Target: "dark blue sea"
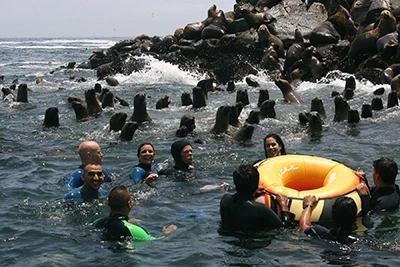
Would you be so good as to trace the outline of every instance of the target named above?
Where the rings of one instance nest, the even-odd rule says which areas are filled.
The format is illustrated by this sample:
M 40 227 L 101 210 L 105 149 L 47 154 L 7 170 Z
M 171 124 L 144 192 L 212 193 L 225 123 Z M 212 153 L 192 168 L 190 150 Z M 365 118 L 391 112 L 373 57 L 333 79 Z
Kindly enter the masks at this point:
M 381 111 L 375 111 L 372 118 L 362 119 L 357 125 L 350 125 L 346 122 L 333 122 L 334 108 L 331 91 L 343 91 L 347 74 L 334 71 L 317 83 L 303 82 L 296 89 L 305 104 L 287 104 L 282 101 L 282 95 L 269 76 L 261 71 L 258 76 L 253 76 L 276 102 L 277 119 L 264 119 L 256 127 L 251 142 L 239 143 L 227 135 L 214 135 L 210 133 L 218 106 L 235 103 L 236 94 L 223 91 L 210 93 L 206 107 L 195 110 L 181 106 L 180 97 L 183 92 L 190 92 L 200 79 L 208 78 L 196 72 L 186 72 L 173 65 L 148 57 L 146 69 L 128 76 L 117 75 L 120 86 L 111 88 L 101 80 L 102 85 L 130 103 L 130 107 L 106 108 L 99 117 L 77 123 L 74 111 L 66 99 L 72 94 L 84 99 L 84 91 L 93 87 L 97 80 L 95 71 L 74 69 L 49 72 L 72 61 L 79 63 L 89 59 L 94 49 L 108 48 L 123 38 L 76 39 L 57 38 L 53 39 L 0 39 L 0 75 L 4 75 L 3 87 L 9 87 L 14 79 L 18 79 L 20 83 L 27 83 L 30 89 L 28 104 L 0 100 L 0 266 L 333 266 L 400 266 L 400 211 L 371 216 L 374 226 L 361 235 L 372 242 L 345 246 L 310 239 L 296 228 L 272 230 L 250 236 L 234 237 L 221 235 L 217 232 L 220 223 L 219 202 L 224 193 L 234 192 L 233 186 L 209 191 L 200 189 L 206 185 L 214 185 L 226 182 L 232 185 L 232 172 L 238 165 L 253 162 L 264 157 L 262 138 L 272 132 L 282 135 L 288 153 L 314 155 L 337 160 L 354 169 L 363 168 L 372 184 L 372 161 L 383 156 L 391 157 L 400 164 L 399 126 L 400 122 L 400 110 L 398 106 L 386 109 L 389 86 L 385 85 L 385 93 L 382 97 L 385 108 Z M 104 153 L 103 164 L 113 172 L 114 182 L 106 188 L 121 184 L 128 186 L 135 200 L 130 216 L 141 220 L 141 225 L 154 236 L 162 236 L 162 226 L 176 224 L 179 228 L 166 239 L 147 243 L 129 243 L 118 246 L 101 240 L 99 234 L 88 226 L 89 222 L 109 212 L 104 198 L 90 203 L 66 203 L 61 199 L 65 193 L 63 186 L 66 176 L 80 164 L 77 152 L 79 143 L 87 139 L 95 139 L 100 145 Z M 169 150 L 182 116 L 187 113 L 196 116 L 196 135 L 187 138 L 191 141 L 201 139 L 203 144 L 193 143 L 196 171 L 194 179 L 180 183 L 164 177 L 155 182 L 155 188 L 131 184 L 128 177 L 131 169 L 137 162 L 136 152 L 139 144 L 146 141 L 152 142 L 156 150 L 155 164 L 162 167 L 172 167 L 172 160 Z M 142 125 L 136 132 L 132 141 L 123 142 L 118 139 L 118 133 L 109 133 L 109 119 L 114 112 L 122 111 L 131 116 L 134 95 L 140 92 L 146 93 L 148 112 L 154 122 Z M 311 135 L 298 122 L 298 113 L 310 110 L 311 101 L 316 96 L 323 100 L 327 114 L 321 135 Z M 371 103 L 374 90 L 380 87 L 365 80 L 357 80 L 354 99 L 349 101 L 351 108 L 361 110 L 362 104 Z M 250 111 L 256 108 L 259 88 L 251 88 L 242 80 L 236 83 L 236 89 L 247 89 L 251 104 L 243 109 L 239 119 L 244 122 Z M 46 108 L 57 106 L 60 113 L 60 128 L 44 130 L 42 125 Z M 156 100 L 166 95 L 172 100 L 169 108 L 160 110 L 155 109 Z M 44 78 L 44 83 L 35 84 L 36 78 Z M 87 82 L 76 82 L 80 78 L 86 78 Z

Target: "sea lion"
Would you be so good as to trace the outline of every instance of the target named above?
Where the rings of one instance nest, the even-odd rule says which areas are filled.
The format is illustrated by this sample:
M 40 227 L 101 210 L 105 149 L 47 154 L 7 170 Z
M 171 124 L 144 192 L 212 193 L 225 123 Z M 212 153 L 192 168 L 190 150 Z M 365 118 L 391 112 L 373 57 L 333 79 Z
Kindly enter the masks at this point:
M 122 141 L 131 141 L 135 132 L 138 128 L 138 124 L 139 125 L 136 121 L 130 121 L 126 122 L 121 131 L 120 136 L 119 136 Z
M 262 47 L 268 47 L 272 46 L 277 53 L 278 57 L 280 58 L 284 58 L 284 45 L 282 41 L 276 36 L 271 33 L 270 32 L 267 26 L 267 25 L 264 24 L 259 27 L 257 32 L 259 40 L 259 44 L 260 43 Z
M 95 92 L 97 93 L 101 93 L 102 91 L 102 87 L 100 83 L 96 83 L 94 86 Z
M 217 111 L 216 116 L 216 120 L 214 125 L 211 131 L 212 133 L 217 134 L 228 133 L 229 131 L 229 116 L 230 110 L 229 106 L 220 106 Z
M 163 97 L 156 102 L 156 109 L 159 109 L 168 108 L 168 107 L 171 102 L 169 101 L 169 97 L 167 96 L 165 96 Z
M 192 98 L 191 97 L 189 93 L 184 92 L 183 94 L 182 92 L 181 99 L 181 105 L 184 106 L 188 106 L 193 104 Z
M 101 102 L 102 103 L 101 107 L 103 108 L 110 107 L 114 107 L 114 98 L 115 98 L 113 93 L 109 91 L 105 94 L 104 95 Z
M 220 38 L 224 35 L 226 34 L 226 27 L 221 25 L 215 24 L 217 23 L 213 23 L 209 25 L 204 27 L 201 33 L 201 39 L 205 40 L 206 39 L 210 39 L 215 38 L 219 39 Z
M 23 83 L 21 84 L 19 84 L 18 88 L 16 101 L 19 102 L 28 103 L 28 89 L 27 84 Z
M 238 102 L 242 102 L 243 106 L 249 105 L 250 104 L 249 100 L 248 93 L 247 89 L 240 89 L 242 90 L 238 90 L 236 96 L 236 103 Z
M 353 90 L 349 88 L 345 88 L 342 94 L 344 99 L 344 100 L 348 100 L 352 99 L 354 95 L 354 91 Z
M 260 107 L 261 105 L 264 101 L 269 99 L 269 93 L 267 89 L 260 89 L 259 93 L 258 104 L 257 102 L 257 107 Z
M 326 118 L 326 114 L 324 106 L 322 100 L 317 97 L 315 97 L 311 102 L 311 106 L 310 111 L 312 112 L 314 111 L 318 112 L 319 116 L 323 118 Z
M 127 114 L 124 112 L 115 112 L 110 118 L 109 125 L 110 123 L 110 131 L 118 131 L 122 130 L 123 126 L 124 126 L 127 118 Z
M 323 123 L 321 117 L 319 113 L 315 111 L 311 111 L 309 114 L 308 118 L 309 122 L 308 127 L 308 131 L 311 133 L 318 133 L 322 131 L 322 125 Z
M 177 138 L 178 137 L 186 137 L 189 133 L 189 132 L 188 128 L 184 125 L 182 126 L 177 130 L 175 134 Z
M 235 89 L 235 85 L 234 81 L 229 81 L 228 80 L 227 85 L 226 91 L 231 92 L 233 92 Z
M 396 30 L 396 19 L 389 10 L 383 10 L 380 15 L 379 24 L 373 29 L 362 33 L 357 36 L 351 43 L 350 48 L 346 57 L 350 64 L 354 64 L 353 62 L 355 57 L 359 55 L 366 54 L 377 54 L 377 47 L 376 43 L 379 38 L 383 36 Z
M 388 95 L 387 108 L 390 108 L 394 106 L 398 106 L 399 105 L 398 100 L 398 93 L 395 91 L 391 91 Z
M 246 123 L 249 124 L 258 124 L 260 120 L 260 111 L 256 110 L 251 110 L 246 120 Z
M 304 50 L 305 46 L 303 37 L 299 29 L 295 29 L 295 38 L 294 42 L 287 50 L 285 58 L 284 67 L 285 71 L 287 71 L 292 67 L 295 62 L 301 59 L 303 50 Z
M 356 81 L 354 76 L 348 76 L 350 77 L 346 78 L 345 83 L 345 88 L 346 88 L 350 89 L 354 91 L 356 88 Z
M 236 127 L 240 127 L 241 125 L 241 124 L 238 118 L 240 114 L 239 112 L 238 114 L 238 108 L 235 106 L 227 106 L 229 110 L 229 125 Z M 242 105 L 243 105 L 240 101 L 239 103 Z
M 186 114 L 181 117 L 181 118 L 179 127 L 186 126 L 189 132 L 189 133 L 193 132 L 196 127 L 195 122 L 195 117 L 193 115 L 189 114 Z
M 385 88 L 383 87 L 381 87 L 373 91 L 373 94 L 376 95 L 383 95 L 385 91 Z
M 314 55 L 318 52 L 314 46 L 310 46 L 303 50 L 302 59 L 304 63 L 311 72 L 312 80 L 316 81 L 322 78 L 325 74 L 325 65 Z
M 74 101 L 71 103 L 74 110 L 75 112 L 77 122 L 84 121 L 88 120 L 89 117 L 86 102 L 82 101 Z
M 12 95 L 13 97 L 12 91 L 8 88 L 3 87 L 1 90 L 2 90 L 3 95 L 3 99 L 5 99 L 8 95 Z
M 85 102 L 85 101 L 78 97 L 74 96 L 69 96 L 67 100 L 68 102 L 72 104 L 72 102 L 76 101 L 77 102 Z
M 298 117 L 300 124 L 307 124 L 309 121 L 309 112 L 302 112 L 298 114 Z
M 394 76 L 390 83 L 391 91 L 396 91 L 400 96 L 400 75 L 396 75 L 395 78 Z
M 274 100 L 270 99 L 268 99 L 263 102 L 260 107 L 260 118 L 263 119 L 267 118 L 271 118 L 275 119 L 276 117 L 276 113 L 274 108 L 275 104 L 276 104 Z
M 206 101 L 203 90 L 201 87 L 200 87 L 197 86 L 192 89 L 193 97 L 193 102 L 192 107 L 195 108 L 200 108 L 206 106 Z
M 377 47 L 378 53 L 386 58 L 390 58 L 395 55 L 397 50 L 398 44 L 398 33 L 397 31 L 385 35 L 379 38 L 376 43 Z
M 130 117 L 130 121 L 135 121 L 139 124 L 140 124 L 146 121 L 151 122 L 153 121 L 147 112 L 146 95 L 142 93 L 137 93 L 134 97 L 134 107 L 132 116 Z
M 336 96 L 334 100 L 335 109 L 333 122 L 340 122 L 348 119 L 348 112 L 350 109 L 349 105 L 348 104 L 342 97 L 338 96 Z
M 249 124 L 245 124 L 244 126 L 240 128 L 238 132 L 233 136 L 233 139 L 239 142 L 243 142 L 251 139 L 253 135 L 255 127 L 253 125 Z
M 289 103 L 304 103 L 302 99 L 300 97 L 294 90 L 292 86 L 288 81 L 281 79 L 277 79 L 276 81 L 275 79 L 275 84 L 278 86 L 282 93 L 285 100 Z
M 248 83 L 246 84 L 252 87 L 260 87 L 260 85 L 254 78 L 246 76 L 248 77 L 245 78 L 245 82 Z
M 128 106 L 129 108 L 129 103 L 125 100 L 117 96 L 115 96 L 115 98 L 119 103 L 121 106 Z
M 381 98 L 373 98 L 371 104 L 372 110 L 374 110 L 378 111 L 383 109 L 383 103 Z
M 203 91 L 205 99 L 208 100 L 208 92 L 214 92 L 216 89 L 216 83 L 214 79 L 210 78 L 211 79 L 207 79 L 201 80 L 199 81 L 196 86 L 199 87 L 201 87 Z
M 367 118 L 372 117 L 372 106 L 369 104 L 363 104 L 362 106 L 361 117 L 363 118 Z
M 97 115 L 98 114 L 102 112 L 102 108 L 99 103 L 96 97 L 96 93 L 94 89 L 89 89 L 85 91 L 85 101 L 87 105 L 87 108 L 89 116 Z
M 113 77 L 106 77 L 105 79 L 108 85 L 112 86 L 116 86 L 120 85 L 119 81 L 115 78 Z
M 253 12 L 248 8 L 244 6 L 240 6 L 240 13 L 251 28 L 257 29 L 263 24 L 267 25 L 275 20 L 268 12 Z
M 57 107 L 50 107 L 46 109 L 45 114 L 44 123 L 44 127 L 58 127 L 60 126 L 59 121 L 59 111 Z
M 358 110 L 350 109 L 349 108 L 348 115 L 348 123 L 358 123 L 360 120 L 360 118 Z

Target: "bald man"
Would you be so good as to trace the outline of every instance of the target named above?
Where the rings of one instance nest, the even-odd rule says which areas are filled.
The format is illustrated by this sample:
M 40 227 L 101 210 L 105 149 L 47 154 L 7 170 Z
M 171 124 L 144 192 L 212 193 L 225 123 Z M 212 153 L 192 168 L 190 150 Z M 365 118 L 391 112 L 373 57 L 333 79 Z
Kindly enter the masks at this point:
M 102 160 L 103 154 L 99 145 L 96 141 L 87 140 L 80 144 L 78 152 L 81 159 L 81 164 L 75 171 L 70 174 L 65 183 L 64 187 L 68 190 L 77 188 L 83 185 L 82 175 L 84 172 L 85 165 L 91 162 L 97 163 L 102 165 Z M 103 166 L 104 182 L 111 182 L 111 175 L 108 169 Z

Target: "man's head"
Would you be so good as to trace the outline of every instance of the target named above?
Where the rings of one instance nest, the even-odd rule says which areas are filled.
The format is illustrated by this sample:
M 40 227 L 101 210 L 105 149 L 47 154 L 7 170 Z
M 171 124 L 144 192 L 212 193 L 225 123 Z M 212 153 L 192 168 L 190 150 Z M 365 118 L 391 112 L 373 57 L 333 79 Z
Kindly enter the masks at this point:
M 357 215 L 357 206 L 353 199 L 348 197 L 342 196 L 336 199 L 332 207 L 332 218 L 334 223 L 336 227 L 351 227 L 354 223 L 356 221 Z
M 84 183 L 83 187 L 90 190 L 95 191 L 97 192 L 104 180 L 104 175 L 102 169 L 102 165 L 101 165 L 96 162 L 92 163 L 89 163 L 85 165 L 84 171 L 82 175 L 82 179 Z
M 126 210 L 129 214 L 129 212 L 133 205 L 133 202 L 130 194 L 128 190 L 125 186 L 115 186 L 110 192 L 108 198 L 108 204 L 112 211 L 120 212 Z
M 97 142 L 88 140 L 81 143 L 79 147 L 79 152 L 78 150 L 83 165 L 85 165 L 89 162 L 95 162 L 99 164 L 102 164 L 102 160 L 103 154 Z
M 171 147 L 171 153 L 174 159 L 175 163 L 175 167 L 182 168 L 188 168 L 188 167 L 193 165 L 193 149 L 191 145 L 188 141 L 184 140 L 180 140 L 175 142 L 174 142 Z
M 236 191 L 240 193 L 245 193 L 252 194 L 257 190 L 259 182 L 259 174 L 257 170 L 254 166 L 250 165 L 240 165 L 233 173 L 233 177 L 234 183 L 236 187 Z
M 373 172 L 373 177 L 375 185 L 380 186 L 388 186 L 393 185 L 395 184 L 395 180 L 398 172 L 398 167 L 396 163 L 396 162 L 391 159 L 384 157 L 374 161 L 373 164 L 374 169 Z

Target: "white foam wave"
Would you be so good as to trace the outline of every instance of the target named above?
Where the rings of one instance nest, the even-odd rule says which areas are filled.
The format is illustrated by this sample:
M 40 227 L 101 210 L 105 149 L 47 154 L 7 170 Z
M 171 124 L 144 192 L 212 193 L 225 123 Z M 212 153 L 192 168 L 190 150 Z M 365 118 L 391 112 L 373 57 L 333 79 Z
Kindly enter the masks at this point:
M 118 80 L 126 83 L 141 84 L 175 84 L 196 85 L 199 80 L 207 78 L 203 75 L 195 72 L 191 72 L 182 70 L 177 66 L 167 62 L 161 61 L 150 56 L 143 56 L 142 58 L 146 60 L 147 65 L 146 65 L 145 69 L 138 72 L 135 72 L 128 76 L 118 75 L 116 77 Z

